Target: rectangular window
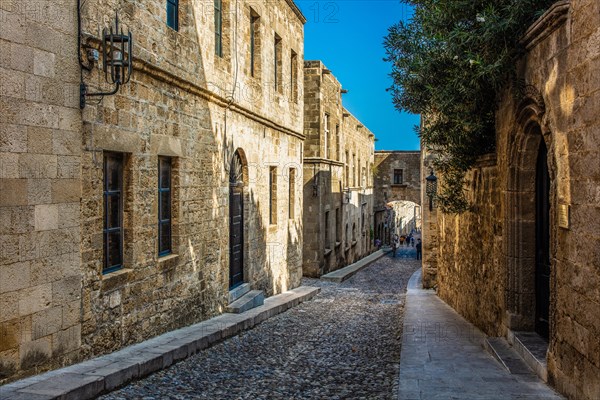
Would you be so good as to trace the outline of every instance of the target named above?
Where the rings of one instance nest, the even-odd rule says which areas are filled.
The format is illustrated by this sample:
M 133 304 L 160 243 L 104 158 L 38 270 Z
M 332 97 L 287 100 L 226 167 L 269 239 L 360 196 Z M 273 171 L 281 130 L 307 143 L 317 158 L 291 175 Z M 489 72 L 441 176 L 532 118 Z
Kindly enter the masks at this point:
M 279 35 L 275 34 L 274 45 L 274 73 L 275 91 L 283 94 L 282 69 L 282 40 Z
M 401 169 L 394 169 L 393 182 L 394 185 L 399 185 L 403 184 L 403 170 Z
M 159 256 L 169 255 L 172 251 L 172 228 L 171 219 L 172 199 L 171 195 L 172 189 L 172 162 L 170 157 L 159 157 L 158 172 L 158 239 L 159 247 L 158 245 Z
M 357 179 L 357 185 L 361 187 L 362 187 L 362 182 L 361 165 L 361 161 L 359 157 L 358 162 L 356 167 Z
M 336 160 L 339 161 L 340 161 L 340 139 L 341 141 L 340 134 L 340 128 L 339 124 L 336 124 L 335 130 L 336 150 Z
M 223 0 L 214 0 L 214 17 L 215 39 L 215 54 L 220 57 L 223 57 L 223 40 L 222 36 L 223 26 Z
M 323 157 L 327 159 L 329 159 L 330 136 L 329 123 L 330 118 L 329 114 L 325 113 L 324 116 L 324 152 Z
M 269 203 L 269 217 L 270 215 L 269 221 L 271 225 L 277 224 L 277 167 L 270 167 L 269 180 L 269 192 L 270 196 Z
M 361 213 L 361 231 L 364 232 L 365 226 L 365 213 L 366 205 L 364 204 L 360 207 L 362 208 Z
M 297 86 L 298 76 L 298 72 L 297 55 L 292 49 L 290 60 L 290 93 L 291 103 L 298 103 L 298 90 Z
M 367 186 L 367 176 L 366 167 L 362 167 L 361 169 L 362 173 L 361 178 L 361 187 L 366 188 Z
M 336 208 L 335 215 L 335 220 L 336 238 L 336 242 L 339 243 L 341 242 L 341 231 L 340 210 L 339 208 Z
M 353 153 L 352 160 L 352 187 L 356 187 L 357 180 L 356 173 L 356 157 Z
M 104 153 L 104 160 L 104 225 L 103 234 L 104 250 L 103 273 L 106 274 L 123 268 L 123 154 L 119 153 Z
M 350 172 L 349 168 L 350 160 L 349 153 L 347 150 L 345 153 L 345 181 L 346 187 L 349 187 L 350 181 L 350 176 L 349 172 Z
M 296 176 L 296 170 L 292 168 L 290 168 L 289 173 L 289 219 L 294 219 L 295 217 L 295 198 Z
M 179 0 L 167 0 L 167 7 L 166 11 L 167 15 L 167 26 L 177 31 L 179 30 L 179 9 L 178 11 Z
M 250 22 L 250 73 L 253 78 L 257 73 L 257 56 L 259 44 L 259 36 L 258 38 L 259 30 L 259 16 L 251 9 Z
M 328 249 L 330 248 L 329 221 L 329 211 L 326 211 L 325 214 L 325 219 L 324 224 L 325 224 L 324 228 L 325 234 L 325 248 Z

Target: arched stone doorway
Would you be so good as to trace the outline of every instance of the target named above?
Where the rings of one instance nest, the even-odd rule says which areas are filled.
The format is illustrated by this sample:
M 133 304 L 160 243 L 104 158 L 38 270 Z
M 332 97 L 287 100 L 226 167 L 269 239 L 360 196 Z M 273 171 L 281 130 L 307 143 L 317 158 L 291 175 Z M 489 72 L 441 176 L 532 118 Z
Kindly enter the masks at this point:
M 548 152 L 544 140 L 540 140 L 536 170 L 536 251 L 535 288 L 536 298 L 535 331 L 543 337 L 547 339 L 549 336 L 549 315 L 550 293 L 550 178 L 547 160 Z
M 232 289 L 244 283 L 245 244 L 245 237 L 244 232 L 245 228 L 244 221 L 244 193 L 246 170 L 245 158 L 242 151 L 239 148 L 234 154 L 230 163 L 229 176 L 229 248 L 230 252 L 229 265 L 229 287 Z
M 553 183 L 552 178 L 552 160 L 548 152 L 551 142 L 551 133 L 544 130 L 542 121 L 545 111 L 543 99 L 533 87 L 527 87 L 527 96 L 519 106 L 517 116 L 518 129 L 511 147 L 508 188 L 506 195 L 507 218 L 506 223 L 507 288 L 506 295 L 507 314 L 506 325 L 512 331 L 534 331 L 547 339 L 551 330 L 551 233 L 551 200 Z

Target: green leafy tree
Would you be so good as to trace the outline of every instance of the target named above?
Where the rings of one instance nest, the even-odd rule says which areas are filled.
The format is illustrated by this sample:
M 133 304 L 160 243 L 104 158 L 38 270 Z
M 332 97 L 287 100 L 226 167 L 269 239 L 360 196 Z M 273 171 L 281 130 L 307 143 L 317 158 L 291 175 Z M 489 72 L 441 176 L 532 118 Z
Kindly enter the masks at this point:
M 551 0 L 401 0 L 414 8 L 412 20 L 392 25 L 384 41 L 388 61 L 392 64 L 393 85 L 390 89 L 395 107 L 399 110 L 423 115 L 425 122 L 417 130 L 427 148 L 437 154 L 436 167 L 443 177 L 438 197 L 438 202 L 443 212 L 462 212 L 469 208 L 463 192 L 465 174 L 479 157 L 495 149 L 495 116 L 499 92 L 516 76 L 515 63 L 525 52 L 518 42 L 530 24 L 555 1 Z

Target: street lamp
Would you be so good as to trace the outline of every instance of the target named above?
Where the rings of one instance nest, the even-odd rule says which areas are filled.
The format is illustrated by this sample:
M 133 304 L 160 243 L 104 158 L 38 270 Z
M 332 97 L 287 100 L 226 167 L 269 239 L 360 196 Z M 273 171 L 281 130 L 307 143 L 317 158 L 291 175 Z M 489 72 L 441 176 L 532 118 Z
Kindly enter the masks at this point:
M 426 178 L 426 195 L 428 196 L 429 200 L 429 208 L 431 212 L 433 209 L 433 200 L 437 193 L 437 177 L 435 176 L 433 171 L 431 171 L 431 175 Z

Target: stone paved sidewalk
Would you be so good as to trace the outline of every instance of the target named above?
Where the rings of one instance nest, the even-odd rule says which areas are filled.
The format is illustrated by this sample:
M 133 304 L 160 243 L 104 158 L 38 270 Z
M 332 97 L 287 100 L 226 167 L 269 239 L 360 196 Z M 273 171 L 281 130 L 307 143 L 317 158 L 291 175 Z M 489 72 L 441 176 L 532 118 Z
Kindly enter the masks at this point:
M 103 400 L 132 399 L 207 399 L 216 400 L 239 399 L 319 399 L 393 399 L 397 397 L 397 389 L 403 307 L 407 281 L 421 263 L 410 259 L 385 256 L 340 284 L 305 278 L 302 285 L 319 286 L 322 292 L 312 301 L 304 303 L 276 317 L 270 319 L 253 329 L 204 351 L 165 370 L 104 396 Z
M 437 297 L 434 291 L 420 289 L 420 271 L 417 271 L 409 283 L 406 302 L 400 371 L 399 400 L 452 400 L 456 399 L 475 400 L 537 400 L 563 399 L 534 374 L 512 375 L 498 364 L 483 348 L 484 334 L 458 314 L 450 307 Z

